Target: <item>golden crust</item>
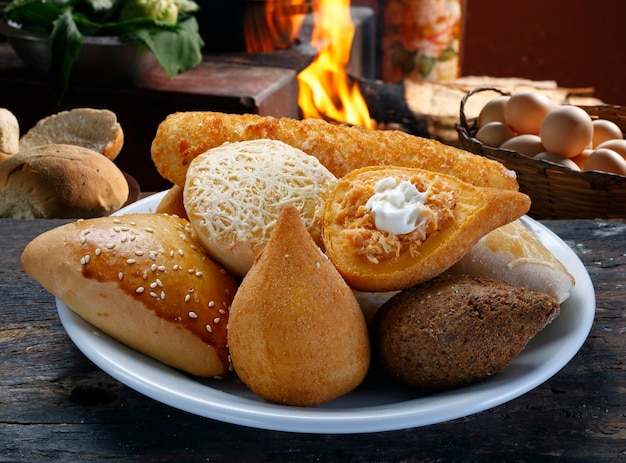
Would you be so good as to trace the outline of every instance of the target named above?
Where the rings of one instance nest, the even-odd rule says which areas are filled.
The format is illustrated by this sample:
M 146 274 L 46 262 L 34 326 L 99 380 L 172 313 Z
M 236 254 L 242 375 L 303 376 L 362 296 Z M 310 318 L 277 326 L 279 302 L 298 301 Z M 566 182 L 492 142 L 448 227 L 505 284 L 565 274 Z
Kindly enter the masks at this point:
M 367 373 L 370 362 L 370 344 L 366 322 L 355 296 L 310 237 L 295 207 L 289 204 L 283 208 L 267 246 L 243 281 L 233 301 L 229 325 L 228 338 L 233 366 L 240 378 L 254 392 L 268 401 L 299 406 L 316 405 L 333 399 L 350 391 L 359 385 Z
M 327 203 L 324 219 L 324 244 L 329 257 L 350 286 L 361 291 L 386 291 L 402 289 L 430 279 L 444 271 L 460 259 L 477 241 L 491 230 L 514 220 L 526 213 L 530 206 L 530 199 L 524 194 L 515 191 L 476 187 L 453 177 L 420 169 L 393 167 L 367 167 L 351 172 L 340 180 Z M 401 243 L 399 250 L 394 247 L 387 255 L 373 259 L 366 248 L 372 246 L 367 233 L 380 235 L 375 239 L 389 241 L 402 241 L 402 236 L 389 234 L 376 229 L 372 214 L 363 213 L 363 206 L 373 194 L 376 183 L 386 177 L 434 186 L 444 200 L 435 200 L 435 209 L 441 209 L 441 214 L 433 229 L 426 230 L 425 237 L 417 230 Z M 357 235 L 351 231 L 354 227 L 362 228 Z M 430 205 L 431 198 L 425 204 Z
M 184 185 L 187 168 L 193 159 L 200 154 L 223 143 L 265 138 L 279 140 L 318 158 L 336 177 L 341 177 L 358 168 L 374 165 L 392 165 L 423 168 L 456 176 L 467 182 L 477 185 L 516 190 L 518 189 L 515 173 L 497 162 L 433 140 L 414 136 L 399 131 L 373 130 L 332 124 L 316 119 L 300 120 L 253 115 L 238 115 L 213 112 L 180 112 L 169 115 L 159 126 L 151 148 L 152 158 L 159 173 L 174 184 Z
M 177 185 L 173 185 L 165 194 L 155 210 L 156 213 L 162 213 L 176 216 L 184 219 L 188 219 L 188 216 L 184 206 L 184 187 Z
M 199 376 L 221 375 L 228 370 L 228 355 L 226 339 L 229 306 L 236 290 L 235 280 L 201 252 L 199 243 L 188 221 L 170 216 L 155 214 L 130 214 L 74 222 L 51 230 L 37 237 L 27 245 L 21 258 L 24 270 L 50 292 L 91 324 L 131 347 L 171 366 Z M 42 262 L 42 257 L 52 252 L 55 256 Z

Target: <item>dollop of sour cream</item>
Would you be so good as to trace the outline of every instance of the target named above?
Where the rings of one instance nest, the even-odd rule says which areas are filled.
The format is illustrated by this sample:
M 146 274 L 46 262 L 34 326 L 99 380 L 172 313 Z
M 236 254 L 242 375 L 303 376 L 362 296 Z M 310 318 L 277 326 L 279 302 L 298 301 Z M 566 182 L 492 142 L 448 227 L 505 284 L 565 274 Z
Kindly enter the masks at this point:
M 420 226 L 420 217 L 424 211 L 427 194 L 419 191 L 410 181 L 397 182 L 393 177 L 387 177 L 378 181 L 375 186 L 375 192 L 366 203 L 365 208 L 373 212 L 376 228 L 389 233 L 400 234 L 408 234 Z

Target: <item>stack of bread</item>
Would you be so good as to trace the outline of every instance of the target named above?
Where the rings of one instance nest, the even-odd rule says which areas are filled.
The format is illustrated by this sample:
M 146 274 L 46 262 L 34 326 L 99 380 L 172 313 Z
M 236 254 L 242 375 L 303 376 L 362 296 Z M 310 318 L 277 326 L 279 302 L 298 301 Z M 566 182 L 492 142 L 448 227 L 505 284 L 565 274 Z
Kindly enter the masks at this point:
M 254 393 L 271 402 L 307 407 L 327 402 L 356 388 L 376 364 L 390 378 L 418 388 L 440 390 L 482 380 L 504 368 L 557 313 L 575 283 L 563 265 L 518 221 L 530 208 L 530 199 L 518 191 L 514 173 L 498 163 L 437 142 L 392 131 L 373 131 L 315 121 L 203 112 L 173 113 L 160 124 L 151 148 L 158 171 L 173 184 L 153 215 L 104 217 L 67 225 L 37 237 L 24 251 L 21 265 L 43 286 L 95 326 L 139 350 L 179 369 L 206 376 L 224 375 L 231 369 Z M 37 262 L 40 251 L 47 248 L 63 248 L 62 258 L 46 267 Z M 372 313 L 365 313 L 362 295 L 372 294 L 378 302 Z M 458 336 L 481 340 L 488 336 L 492 343 L 487 350 L 482 342 L 460 345 Z M 94 297 L 73 297 L 79 287 Z M 537 278 L 531 267 L 550 269 Z M 229 362 L 210 361 L 206 358 L 228 358 Z M 198 363 L 210 365 L 200 373 Z M 454 307 L 454 320 L 446 318 Z
M 81 108 L 61 112 L 44 118 L 20 137 L 20 128 L 16 117 L 10 110 L 0 108 L 0 217 L 23 219 L 42 218 L 90 218 L 109 214 L 121 208 L 128 199 L 129 186 L 125 176 L 113 161 L 121 151 L 124 139 L 123 131 L 114 113 L 108 110 Z

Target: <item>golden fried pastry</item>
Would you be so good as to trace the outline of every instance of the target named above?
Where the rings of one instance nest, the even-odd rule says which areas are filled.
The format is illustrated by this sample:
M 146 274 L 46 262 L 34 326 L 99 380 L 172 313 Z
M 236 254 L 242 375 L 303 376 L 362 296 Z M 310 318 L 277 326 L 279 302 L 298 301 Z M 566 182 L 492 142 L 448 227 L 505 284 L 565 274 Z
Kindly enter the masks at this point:
M 239 115 L 214 112 L 180 112 L 169 115 L 159 126 L 151 148 L 152 158 L 159 173 L 174 184 L 183 185 L 188 166 L 196 156 L 223 143 L 257 139 L 273 139 L 282 141 L 315 157 L 338 178 L 355 169 L 373 165 L 392 165 L 423 168 L 456 176 L 465 181 L 476 185 L 518 190 L 515 173 L 497 162 L 433 140 L 414 136 L 398 131 L 374 130 L 331 124 L 318 119 L 299 120 L 255 115 Z
M 526 213 L 530 206 L 530 197 L 516 191 L 477 187 L 450 176 L 421 169 L 394 167 L 368 167 L 351 172 L 340 180 L 327 203 L 324 219 L 324 245 L 330 259 L 350 286 L 361 291 L 388 291 L 402 289 L 425 281 L 443 272 L 460 259 L 481 238 L 491 230 L 514 220 Z
M 279 141 L 262 139 L 225 144 L 212 149 L 194 158 L 187 173 L 183 199 L 187 214 L 208 253 L 235 275 L 242 276 L 248 271 L 256 256 L 267 243 L 282 207 L 286 204 L 292 204 L 297 208 L 310 234 L 318 244 L 322 245 L 321 235 L 322 219 L 326 199 L 336 182 L 335 177 L 314 157 Z
M 366 376 L 370 362 L 370 344 L 368 331 L 364 316 L 352 292 L 310 237 L 295 207 L 287 204 L 280 215 L 267 246 L 243 280 L 231 307 L 228 336 L 233 368 L 243 382 L 256 394 L 268 401 L 297 406 L 310 406 L 327 402 L 356 388 Z
M 435 279 L 416 287 L 404 290 L 384 304 L 376 314 L 372 325 L 373 344 L 378 364 L 386 375 L 393 379 L 416 388 L 430 391 L 448 389 L 480 381 L 502 370 L 522 351 L 530 340 L 559 314 L 559 305 L 552 297 L 496 280 L 479 277 L 461 276 L 449 276 Z
M 184 190 L 182 186 L 177 185 L 173 185 L 165 194 L 159 203 L 155 211 L 157 213 L 163 213 L 176 216 L 182 218 L 188 219 L 187 213 L 184 206 L 183 194 Z

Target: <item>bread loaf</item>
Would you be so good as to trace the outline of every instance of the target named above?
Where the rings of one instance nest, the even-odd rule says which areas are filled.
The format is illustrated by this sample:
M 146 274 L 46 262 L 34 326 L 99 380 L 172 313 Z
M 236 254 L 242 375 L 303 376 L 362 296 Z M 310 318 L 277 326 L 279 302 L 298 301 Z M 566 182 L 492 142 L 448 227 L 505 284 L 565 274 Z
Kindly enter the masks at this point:
M 46 117 L 40 120 L 19 139 L 19 147 L 20 151 L 47 144 L 65 144 L 81 146 L 100 153 L 113 161 L 121 151 L 124 140 L 124 134 L 121 126 L 117 120 L 116 114 L 109 110 L 88 108 L 78 108 L 67 111 L 63 111 Z
M 95 151 L 80 146 L 49 144 L 18 152 L 0 164 L 0 217 L 6 217 L 22 219 L 43 218 L 88 218 L 107 215 L 121 208 L 128 198 L 129 186 L 122 172 L 113 162 Z
M 166 364 L 198 376 L 213 376 L 225 373 L 229 366 L 226 336 L 229 307 L 236 290 L 235 280 L 201 252 L 199 242 L 188 221 L 163 214 L 131 214 L 77 221 L 51 230 L 37 237 L 27 245 L 22 256 L 23 269 L 46 289 L 91 324 L 125 344 Z
M 10 156 L 16 153 L 19 149 L 19 136 L 20 132 L 18 120 L 12 112 L 5 108 L 0 108 L 0 162 L 4 161 Z

